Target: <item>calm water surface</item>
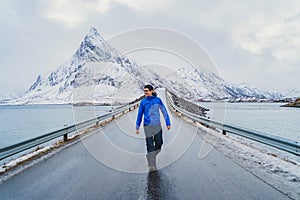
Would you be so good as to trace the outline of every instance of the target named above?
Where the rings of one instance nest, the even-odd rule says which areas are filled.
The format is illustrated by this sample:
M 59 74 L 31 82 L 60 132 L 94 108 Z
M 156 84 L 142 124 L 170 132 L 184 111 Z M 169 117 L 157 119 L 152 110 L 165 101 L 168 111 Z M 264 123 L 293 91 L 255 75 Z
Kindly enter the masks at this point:
M 23 105 L 21 106 L 0 106 L 0 125 L 1 129 L 0 136 L 0 148 L 7 146 L 62 128 L 66 125 L 71 125 L 78 122 L 108 113 L 111 108 L 110 106 L 86 106 L 74 107 L 71 105 Z M 201 103 L 200 105 L 210 109 L 208 116 L 212 119 L 218 121 L 223 121 L 228 124 L 238 125 L 244 127 L 287 138 L 297 141 L 300 141 L 300 125 L 299 121 L 300 117 L 300 109 L 281 107 L 279 103 Z
M 14 144 L 53 131 L 63 128 L 66 125 L 71 125 L 78 122 L 98 116 L 108 113 L 111 108 L 110 106 L 84 106 L 78 107 L 70 105 L 21 105 L 19 106 L 0 106 L 0 125 L 1 129 L 0 136 L 0 148 Z
M 300 142 L 300 109 L 296 108 L 280 107 L 281 103 L 207 103 L 200 103 L 201 106 L 211 109 L 208 113 L 208 116 L 217 121 L 222 121 L 228 124 L 238 125 L 244 127 L 264 132 L 270 134 L 279 136 L 294 140 Z

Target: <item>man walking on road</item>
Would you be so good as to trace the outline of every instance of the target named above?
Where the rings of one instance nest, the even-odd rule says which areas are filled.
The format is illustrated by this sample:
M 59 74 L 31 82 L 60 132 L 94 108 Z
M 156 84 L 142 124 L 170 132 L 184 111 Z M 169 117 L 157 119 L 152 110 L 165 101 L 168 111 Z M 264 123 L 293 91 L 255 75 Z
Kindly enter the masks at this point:
M 160 109 L 164 117 L 168 131 L 171 128 L 170 119 L 165 106 L 160 98 L 156 96 L 156 94 L 152 85 L 145 85 L 144 88 L 144 93 L 146 97 L 141 101 L 138 112 L 136 123 L 136 134 L 139 134 L 139 130 L 143 114 L 144 116 L 144 129 L 146 138 L 147 154 L 146 155 L 150 171 L 156 170 L 156 155 L 160 152 L 163 142 L 162 133 L 162 129 L 160 121 L 160 114 L 159 109 Z

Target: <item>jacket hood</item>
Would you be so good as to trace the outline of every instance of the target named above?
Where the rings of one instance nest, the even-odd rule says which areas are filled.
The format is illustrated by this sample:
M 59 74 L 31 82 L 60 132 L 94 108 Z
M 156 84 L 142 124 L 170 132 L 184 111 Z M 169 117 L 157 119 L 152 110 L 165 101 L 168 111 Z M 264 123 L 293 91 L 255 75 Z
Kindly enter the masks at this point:
M 149 96 L 145 97 L 149 100 L 151 100 L 157 97 L 153 95 L 151 96 Z

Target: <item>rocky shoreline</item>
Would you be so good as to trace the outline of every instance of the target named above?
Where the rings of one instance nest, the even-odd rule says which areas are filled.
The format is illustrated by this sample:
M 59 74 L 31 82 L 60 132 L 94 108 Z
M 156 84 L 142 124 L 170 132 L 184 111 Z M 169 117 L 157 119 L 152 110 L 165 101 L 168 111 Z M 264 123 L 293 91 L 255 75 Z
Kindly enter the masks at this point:
M 186 100 L 177 96 L 174 94 L 170 92 L 169 92 L 173 101 L 175 105 L 187 111 L 201 116 L 206 117 L 207 111 L 209 111 L 209 109 L 202 107 Z
M 298 98 L 293 102 L 291 102 L 287 104 L 281 106 L 284 107 L 293 107 L 300 108 L 300 98 Z

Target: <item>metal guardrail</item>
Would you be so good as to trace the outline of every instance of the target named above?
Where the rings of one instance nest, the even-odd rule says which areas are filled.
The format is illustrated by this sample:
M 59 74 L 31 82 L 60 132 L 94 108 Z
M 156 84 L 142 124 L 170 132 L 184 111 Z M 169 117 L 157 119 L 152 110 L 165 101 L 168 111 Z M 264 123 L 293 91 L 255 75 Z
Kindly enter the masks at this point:
M 218 128 L 222 130 L 223 134 L 227 132 L 235 134 L 241 136 L 263 143 L 283 150 L 294 154 L 300 157 L 300 145 L 298 142 L 280 137 L 261 132 L 248 129 L 241 127 L 230 125 L 225 124 L 211 120 L 206 118 L 184 110 L 174 105 L 171 98 L 166 94 L 168 101 L 175 111 L 179 112 L 195 121 L 197 121 L 208 126 Z M 6 147 L 0 149 L 0 161 L 6 158 L 26 150 L 57 138 L 63 136 L 65 142 L 68 138 L 68 134 L 80 129 L 88 127 L 94 124 L 98 125 L 101 122 L 110 118 L 114 119 L 116 115 L 123 113 L 127 110 L 134 108 L 140 103 L 138 102 L 126 105 L 120 107 L 116 109 L 111 113 L 84 121 L 40 136 Z
M 240 136 L 254 140 L 267 145 L 272 146 L 290 153 L 300 156 L 300 146 L 299 142 L 291 140 L 277 136 L 272 135 L 258 131 L 232 125 L 228 125 L 223 123 L 217 122 L 184 110 L 175 105 L 169 95 L 167 93 L 167 99 L 170 104 L 174 109 L 177 112 L 179 112 L 189 118 L 193 120 L 201 123 L 207 125 L 207 126 L 216 128 L 221 129 L 224 136 L 228 131 L 228 133 L 232 133 Z
M 6 147 L 0 149 L 0 160 L 2 160 L 6 158 L 39 145 L 49 141 L 57 138 L 63 136 L 64 141 L 67 141 L 68 137 L 68 134 L 73 132 L 79 129 L 86 128 L 94 124 L 98 125 L 101 122 L 110 118 L 114 119 L 116 115 L 118 115 L 122 113 L 125 113 L 126 110 L 130 111 L 134 108 L 140 103 L 136 102 L 132 104 L 128 104 L 117 108 L 111 113 L 110 113 L 94 118 L 60 129 L 46 134 L 41 136 L 36 137 L 10 146 Z

